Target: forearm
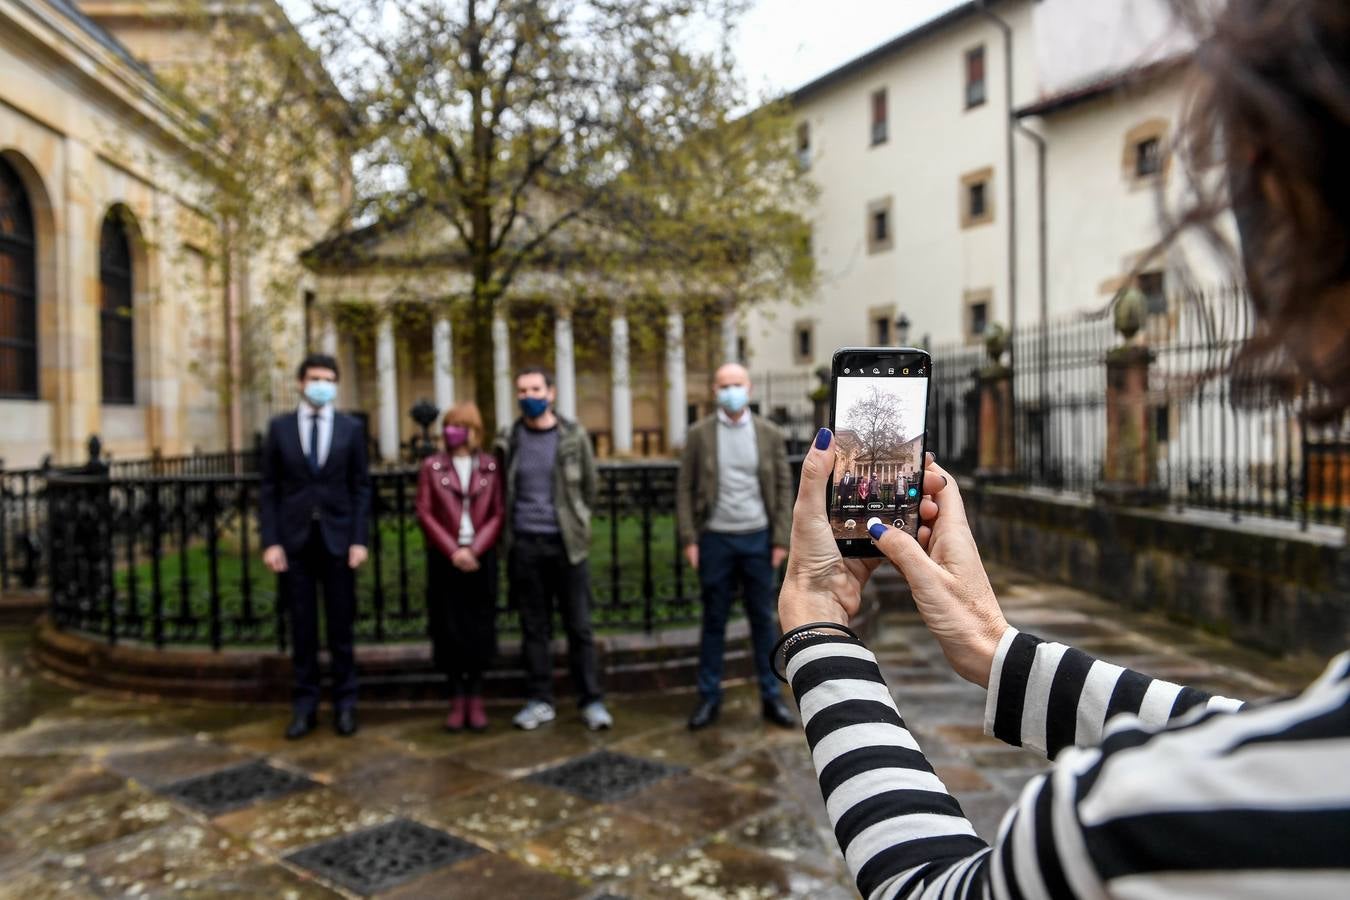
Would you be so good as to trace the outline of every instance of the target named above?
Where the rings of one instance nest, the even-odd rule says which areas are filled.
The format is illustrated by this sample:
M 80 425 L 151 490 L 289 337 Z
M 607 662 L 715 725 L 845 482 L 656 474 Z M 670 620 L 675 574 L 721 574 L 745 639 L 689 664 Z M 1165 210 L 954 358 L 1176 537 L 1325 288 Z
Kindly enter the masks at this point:
M 898 713 L 873 655 L 860 642 L 832 636 L 808 639 L 792 646 L 786 670 L 797 700 L 828 813 L 845 858 L 864 897 L 883 893 L 903 883 L 898 896 L 906 896 L 939 878 L 980 863 L 988 850 L 934 771 Z
M 1151 731 L 1162 727 L 1171 719 L 1202 703 L 1213 709 L 1236 711 L 1242 702 L 1160 680 L 1105 662 L 1062 644 L 1047 642 L 1009 627 L 995 652 L 991 666 L 985 716 L 985 732 L 1015 746 L 1021 746 L 1053 758 L 1068 746 L 1091 747 L 1101 742 L 1106 722 L 1119 713 L 1133 714 Z

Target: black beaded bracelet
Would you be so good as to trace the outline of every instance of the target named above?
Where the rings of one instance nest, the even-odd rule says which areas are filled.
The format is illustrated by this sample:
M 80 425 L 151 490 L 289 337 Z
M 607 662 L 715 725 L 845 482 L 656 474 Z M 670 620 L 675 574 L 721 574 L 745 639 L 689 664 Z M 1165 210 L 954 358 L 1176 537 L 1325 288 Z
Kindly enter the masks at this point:
M 848 626 L 833 622 L 814 622 L 794 628 L 780 637 L 771 652 L 770 659 L 771 670 L 774 676 L 784 683 L 788 683 L 783 671 L 777 663 L 780 651 L 784 654 L 784 669 L 786 662 L 786 651 L 795 643 L 805 637 L 814 633 L 814 629 L 822 628 L 833 629 L 843 632 L 857 641 L 861 641 L 857 634 Z

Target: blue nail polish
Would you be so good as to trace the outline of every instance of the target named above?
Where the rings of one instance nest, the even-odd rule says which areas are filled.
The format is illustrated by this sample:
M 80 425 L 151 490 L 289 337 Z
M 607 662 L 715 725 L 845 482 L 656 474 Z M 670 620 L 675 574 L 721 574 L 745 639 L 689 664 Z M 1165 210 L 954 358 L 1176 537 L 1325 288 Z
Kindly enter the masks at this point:
M 823 451 L 829 447 L 832 437 L 832 435 L 829 428 L 822 427 L 818 432 L 814 442 L 816 449 Z
M 878 540 L 887 532 L 887 526 L 882 523 L 878 522 L 870 526 L 869 533 L 874 540 Z

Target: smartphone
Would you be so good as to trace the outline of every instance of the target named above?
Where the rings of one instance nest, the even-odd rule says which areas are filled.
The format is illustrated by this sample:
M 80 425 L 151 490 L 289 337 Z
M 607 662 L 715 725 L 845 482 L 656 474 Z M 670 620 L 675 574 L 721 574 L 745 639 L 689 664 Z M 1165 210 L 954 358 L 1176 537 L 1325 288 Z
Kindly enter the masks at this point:
M 932 364 L 928 352 L 913 348 L 841 348 L 832 355 L 829 424 L 835 438 L 836 460 L 827 496 L 829 519 L 839 549 L 844 557 L 876 557 L 882 555 L 870 540 L 867 523 L 875 517 L 891 527 L 901 527 L 917 537 L 926 445 L 926 420 Z

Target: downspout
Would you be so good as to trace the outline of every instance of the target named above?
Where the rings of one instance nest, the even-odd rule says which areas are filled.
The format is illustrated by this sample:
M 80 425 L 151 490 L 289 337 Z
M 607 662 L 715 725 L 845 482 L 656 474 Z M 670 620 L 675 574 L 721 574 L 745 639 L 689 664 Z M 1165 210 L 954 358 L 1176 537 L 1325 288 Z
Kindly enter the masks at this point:
M 1026 126 L 1019 118 L 1013 118 L 1016 129 L 1035 144 L 1037 157 L 1037 180 L 1038 292 L 1040 327 L 1039 345 L 1040 355 L 1038 370 L 1039 422 L 1041 433 L 1038 446 L 1039 458 L 1039 475 L 1043 478 L 1045 473 L 1047 451 L 1045 439 L 1048 406 L 1048 238 L 1046 141 L 1042 135 Z
M 1014 142 L 1012 38 L 1012 29 L 1006 21 L 988 8 L 988 0 L 976 0 L 976 8 L 999 28 L 1003 37 L 1003 47 L 1006 127 L 1005 166 L 1008 194 L 1007 216 L 1008 254 L 1008 295 L 1009 311 L 1008 334 L 1008 363 L 1016 378 L 1017 267 L 1016 214 L 1016 184 Z M 1009 413 L 1016 433 L 1016 385 L 1011 393 Z

